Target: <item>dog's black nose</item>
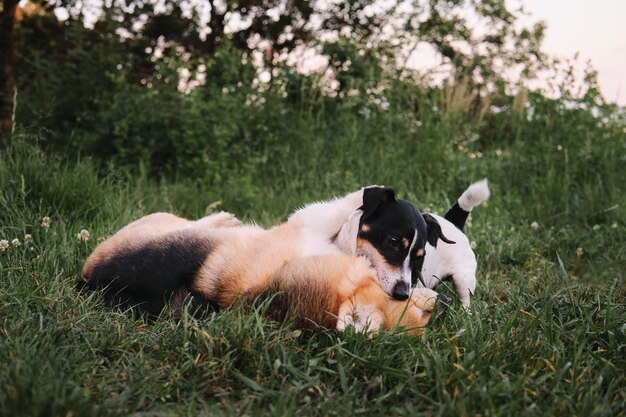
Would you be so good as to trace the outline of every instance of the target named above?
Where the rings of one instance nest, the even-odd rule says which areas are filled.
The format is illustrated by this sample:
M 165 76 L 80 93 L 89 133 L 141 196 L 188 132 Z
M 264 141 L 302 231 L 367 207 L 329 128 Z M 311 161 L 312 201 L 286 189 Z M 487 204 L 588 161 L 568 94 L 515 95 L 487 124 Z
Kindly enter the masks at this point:
M 401 301 L 405 300 L 409 298 L 409 284 L 403 281 L 399 281 L 394 287 L 392 293 L 392 295 L 395 300 L 399 300 Z

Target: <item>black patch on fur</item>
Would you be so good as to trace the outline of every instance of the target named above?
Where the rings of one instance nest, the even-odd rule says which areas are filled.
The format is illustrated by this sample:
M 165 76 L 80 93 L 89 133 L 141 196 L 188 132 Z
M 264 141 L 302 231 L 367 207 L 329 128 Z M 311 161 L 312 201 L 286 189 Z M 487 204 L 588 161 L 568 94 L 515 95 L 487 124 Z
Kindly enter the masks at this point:
M 437 305 L 436 303 L 437 308 L 436 317 L 438 318 L 447 313 L 451 301 L 449 297 L 442 293 L 437 294 Z
M 439 222 L 431 215 L 427 213 L 423 213 L 422 215 L 427 225 L 427 241 L 431 246 L 436 247 L 439 239 L 446 243 L 451 244 L 457 243 L 446 238 L 441 229 Z
M 421 273 L 422 268 L 424 263 L 425 255 L 421 255 L 423 256 L 416 256 L 414 261 L 412 265 L 411 286 L 415 287 L 418 281 L 419 279 L 425 287 L 424 282 Z
M 462 231 L 470 212 L 464 211 L 459 205 L 457 201 L 451 209 L 445 214 L 444 218 L 454 224 L 458 229 Z
M 364 189 L 363 194 L 363 204 L 360 208 L 363 212 L 361 218 L 361 222 L 366 222 L 378 214 L 381 208 L 388 203 L 395 201 L 395 192 L 393 189 L 384 187 L 369 187 Z
M 104 297 L 107 303 L 124 308 L 132 307 L 139 315 L 157 316 L 175 294 L 190 284 L 213 247 L 211 239 L 175 232 L 129 248 L 122 247 L 94 266 L 87 279 L 86 286 L 92 290 L 104 288 Z M 213 308 L 210 300 L 197 300 L 195 296 L 192 301 L 195 310 Z

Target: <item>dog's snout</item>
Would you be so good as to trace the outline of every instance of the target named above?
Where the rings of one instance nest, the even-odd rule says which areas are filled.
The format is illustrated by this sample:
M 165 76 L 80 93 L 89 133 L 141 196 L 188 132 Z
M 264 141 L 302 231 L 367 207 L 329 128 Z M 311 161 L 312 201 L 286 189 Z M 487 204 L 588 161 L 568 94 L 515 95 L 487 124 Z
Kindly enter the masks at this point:
M 395 300 L 401 300 L 399 301 L 407 300 L 409 297 L 409 285 L 407 282 L 403 281 L 398 281 L 394 287 L 393 288 L 392 295 Z

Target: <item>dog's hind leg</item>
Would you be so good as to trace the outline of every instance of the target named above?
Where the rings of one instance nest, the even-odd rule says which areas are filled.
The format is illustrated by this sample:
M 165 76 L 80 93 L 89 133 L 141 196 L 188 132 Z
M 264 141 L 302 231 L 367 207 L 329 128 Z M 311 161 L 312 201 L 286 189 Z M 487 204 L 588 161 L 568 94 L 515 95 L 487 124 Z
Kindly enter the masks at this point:
M 475 291 L 476 287 L 476 280 L 475 273 L 464 272 L 466 273 L 454 273 L 451 279 L 454 290 L 458 297 L 461 303 L 464 308 L 468 309 L 470 305 L 470 301 Z

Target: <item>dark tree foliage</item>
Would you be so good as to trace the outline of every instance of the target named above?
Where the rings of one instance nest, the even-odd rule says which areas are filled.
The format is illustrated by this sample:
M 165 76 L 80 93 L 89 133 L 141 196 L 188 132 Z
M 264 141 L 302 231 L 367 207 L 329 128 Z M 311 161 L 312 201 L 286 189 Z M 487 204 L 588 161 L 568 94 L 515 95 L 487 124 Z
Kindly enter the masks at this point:
M 324 1 L 290 0 L 199 1 L 189 0 L 164 1 L 160 0 L 110 0 L 100 3 L 69 0 L 38 0 L 49 13 L 54 7 L 67 11 L 70 21 L 94 25 L 92 30 L 114 38 L 128 50 L 124 64 L 133 72 L 136 82 L 146 81 L 160 72 L 156 67 L 164 57 L 181 59 L 190 70 L 195 71 L 207 57 L 212 57 L 221 46 L 227 44 L 239 50 L 242 58 L 251 60 L 254 50 L 262 53 L 264 64 L 271 67 L 285 60 L 289 54 L 302 47 L 316 48 L 329 58 L 329 64 L 336 73 L 351 78 L 362 78 L 364 72 L 360 65 L 396 65 L 420 43 L 432 45 L 441 55 L 442 63 L 449 64 L 457 74 L 471 75 L 478 84 L 495 79 L 505 69 L 519 64 L 527 76 L 531 76 L 541 63 L 540 41 L 543 35 L 543 24 L 517 30 L 514 24 L 523 12 L 509 10 L 501 0 L 414 0 L 391 3 L 372 0 Z M 475 22 L 480 22 L 480 30 L 474 29 Z
M 19 0 L 3 0 L 1 4 L 0 19 L 0 150 L 9 146 L 13 127 L 13 122 L 12 118 L 14 105 L 15 85 L 15 76 L 13 31 L 17 7 Z
M 335 117 L 348 107 L 359 117 L 377 110 L 382 102 L 410 112 L 411 117 L 419 117 L 423 104 L 414 94 L 444 102 L 447 92 L 422 83 L 405 65 L 414 48 L 423 43 L 436 49 L 453 79 L 462 81 L 473 102 L 461 107 L 476 116 L 483 113 L 485 91 L 504 91 L 504 70 L 516 68 L 530 78 L 543 61 L 539 48 L 543 25 L 519 30 L 513 26 L 521 12 L 507 9 L 500 0 L 417 0 L 390 2 L 375 0 L 318 1 L 296 0 L 174 0 L 107 0 L 103 2 L 67 0 L 30 0 L 20 6 L 21 13 L 15 27 L 15 69 L 19 94 L 17 117 L 21 127 L 46 130 L 47 143 L 54 148 L 93 155 L 103 160 L 146 169 L 155 174 L 200 177 L 206 172 L 248 172 L 251 165 L 263 164 L 271 158 L 293 145 L 283 140 L 294 116 L 322 114 L 328 126 L 342 122 Z M 326 59 L 326 69 L 307 75 L 299 71 L 294 58 L 304 51 L 314 51 Z M 459 107 L 455 103 L 446 105 L 445 111 Z M 482 22 L 479 32 L 473 27 L 476 21 Z M 381 94 L 389 88 L 394 94 Z

